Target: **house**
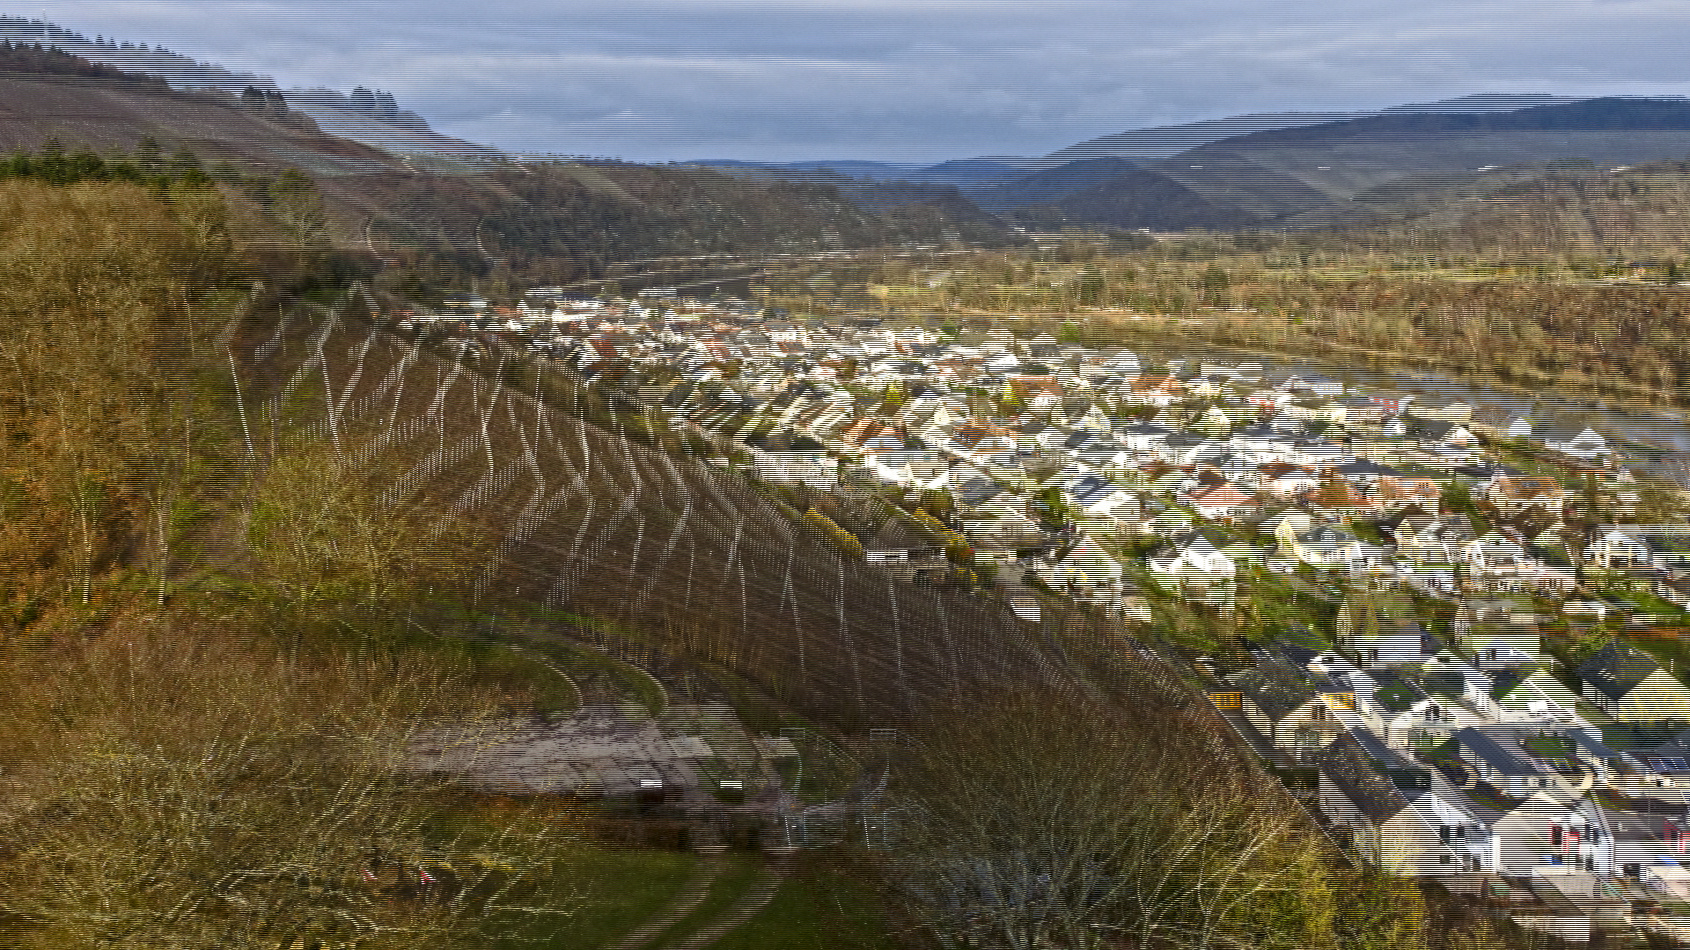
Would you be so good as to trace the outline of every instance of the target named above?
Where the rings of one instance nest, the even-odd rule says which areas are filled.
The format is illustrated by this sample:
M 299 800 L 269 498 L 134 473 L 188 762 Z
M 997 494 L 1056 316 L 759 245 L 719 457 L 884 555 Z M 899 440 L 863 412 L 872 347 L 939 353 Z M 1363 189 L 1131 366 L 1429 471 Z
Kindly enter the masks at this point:
M 1582 697 L 1616 720 L 1634 722 L 1667 719 L 1690 719 L 1690 690 L 1660 666 L 1651 656 L 1616 640 L 1601 649 L 1576 668 Z
M 1397 546 L 1396 558 L 1400 561 L 1405 560 L 1419 565 L 1459 563 L 1466 544 L 1478 539 L 1470 521 L 1465 515 L 1453 514 L 1428 524 L 1416 521 L 1399 524 L 1394 535 Z
M 1360 490 L 1340 479 L 1335 478 L 1326 481 L 1303 496 L 1303 503 L 1311 513 L 1326 519 L 1346 522 L 1359 518 L 1365 518 L 1377 512 L 1377 503 Z
M 946 474 L 946 466 L 941 456 L 934 451 L 922 449 L 879 451 L 865 454 L 862 461 L 864 467 L 876 478 L 883 482 L 921 489 L 942 487 L 948 480 L 942 477 Z
M 1514 540 L 1493 529 L 1485 534 L 1460 545 L 1456 552 L 1457 560 L 1466 566 L 1470 576 L 1477 578 L 1500 575 L 1505 576 L 1518 573 L 1529 560 L 1523 546 Z
M 964 502 L 959 498 L 959 518 L 964 533 L 977 544 L 1013 546 L 1019 544 L 1038 543 L 1044 539 L 1044 533 L 1038 524 L 1025 514 L 1021 497 L 1006 492 L 993 491 L 983 496 Z
M 1240 712 L 1245 720 L 1276 749 L 1301 752 L 1313 752 L 1324 748 L 1345 730 L 1323 695 L 1322 682 L 1301 671 L 1274 667 L 1234 675 L 1229 681 L 1240 694 Z
M 1138 356 L 1129 350 L 1122 349 L 1112 353 L 1104 350 L 1104 359 L 1100 367 L 1108 374 L 1118 375 L 1126 379 L 1136 379 L 1141 373 L 1141 362 Z
M 1173 433 L 1171 429 L 1155 425 L 1142 423 L 1127 424 L 1117 423 L 1113 429 L 1114 436 L 1127 450 L 1143 453 L 1156 451 Z
M 1408 432 L 1423 449 L 1451 449 L 1462 450 L 1470 448 L 1478 442 L 1477 438 L 1463 423 L 1449 420 L 1416 419 L 1409 427 Z
M 1014 431 L 1000 426 L 974 422 L 969 422 L 958 426 L 952 440 L 960 450 L 973 456 L 979 457 L 1002 452 L 1014 453 L 1017 449 Z
M 1283 553 L 1315 568 L 1325 570 L 1353 570 L 1364 566 L 1369 557 L 1378 557 L 1382 552 L 1372 545 L 1366 545 L 1348 531 L 1329 525 L 1319 525 L 1295 535 L 1290 544 L 1282 546 Z
M 944 542 L 900 513 L 887 518 L 876 533 L 864 539 L 865 559 L 870 562 L 896 565 L 935 560 L 943 556 Z
M 1257 502 L 1253 497 L 1230 484 L 1213 486 L 1191 496 L 1189 500 L 1191 507 L 1201 516 L 1210 520 L 1232 520 L 1241 516 L 1253 508 Z
M 1511 517 L 1536 506 L 1557 517 L 1561 516 L 1567 493 L 1554 478 L 1547 476 L 1499 476 L 1489 481 L 1476 494 L 1489 503 L 1504 517 Z
M 1490 869 L 1499 874 L 1528 877 L 1574 871 L 1608 874 L 1614 869 L 1614 842 L 1604 810 L 1589 798 L 1551 787 L 1546 787 L 1526 794 L 1516 803 L 1481 816 L 1486 820 L 1491 850 Z
M 1448 649 L 1440 649 L 1421 664 L 1419 682 L 1430 695 L 1450 699 L 1461 704 L 1488 719 L 1495 719 L 1499 711 L 1491 695 L 1495 682 L 1487 673 L 1470 664 L 1458 654 Z
M 1144 513 L 1139 498 L 1120 484 L 1099 476 L 1087 476 L 1073 481 L 1063 487 L 1063 494 L 1076 515 L 1075 521 L 1085 530 L 1096 532 L 1099 536 L 1112 537 L 1138 532 L 1142 525 Z
M 1614 453 L 1603 436 L 1587 426 L 1568 438 L 1562 429 L 1551 429 L 1540 434 L 1546 449 L 1584 461 L 1593 461 L 1610 459 Z
M 1574 778 L 1562 775 L 1562 770 L 1541 761 L 1510 734 L 1503 732 L 1493 734 L 1473 727 L 1458 730 L 1451 738 L 1457 750 L 1455 759 L 1466 773 L 1468 785 L 1483 784 L 1500 796 L 1516 800 L 1529 799 L 1544 791 L 1571 791 Z
M 1586 557 L 1598 566 L 1608 570 L 1629 571 L 1654 567 L 1654 554 L 1647 543 L 1620 530 L 1610 528 L 1603 532 L 1587 547 Z
M 1331 472 L 1333 477 L 1341 479 L 1359 491 L 1367 492 L 1376 490 L 1385 480 L 1399 478 L 1400 474 L 1396 470 L 1367 459 L 1359 459 L 1335 466 Z
M 1505 723 L 1556 723 L 1579 724 L 1584 721 L 1577 711 L 1579 697 L 1553 676 L 1540 669 L 1528 671 L 1502 671 L 1495 675 L 1491 698 L 1498 720 Z
M 1416 506 L 1428 512 L 1437 512 L 1443 488 L 1435 479 L 1423 476 L 1399 475 L 1389 475 L 1379 478 L 1378 491 L 1381 505 L 1391 509 L 1397 509 L 1407 506 Z
M 1037 572 L 1043 581 L 1054 590 L 1067 591 L 1077 599 L 1090 603 L 1115 604 L 1119 602 L 1123 589 L 1123 570 L 1121 564 L 1087 535 L 1081 534 L 1078 539 L 1061 551 L 1056 558 Z
M 1656 595 L 1682 609 L 1690 610 L 1690 575 L 1676 578 L 1658 578 L 1653 585 L 1653 591 Z
M 1683 807 L 1690 784 L 1690 730 L 1684 730 L 1682 721 L 1654 721 L 1638 723 L 1616 722 L 1603 725 L 1598 733 L 1603 744 L 1629 754 L 1621 763 L 1637 768 L 1637 774 L 1621 776 L 1631 786 L 1626 791 L 1634 799 L 1653 799 Z
M 1490 851 L 1487 827 L 1460 796 L 1440 790 L 1432 769 L 1383 744 L 1366 731 L 1352 731 L 1335 742 L 1319 767 L 1318 808 L 1332 825 L 1346 832 L 1357 852 L 1385 873 L 1406 876 L 1425 876 L 1489 870 Z
M 1308 514 L 1300 509 L 1292 507 L 1284 509 L 1260 521 L 1256 526 L 1259 531 L 1275 538 L 1283 549 L 1294 543 L 1297 535 L 1309 530 L 1312 523 Z
M 1260 467 L 1259 481 L 1263 491 L 1281 498 L 1291 498 L 1300 496 L 1320 486 L 1320 479 L 1316 474 L 1303 467 L 1284 462 L 1270 462 Z
M 1220 437 L 1231 434 L 1233 426 L 1232 420 L 1217 406 L 1211 406 L 1189 425 L 1191 429 L 1211 436 Z
M 1482 670 L 1534 668 L 1542 663 L 1540 636 L 1536 616 L 1512 600 L 1474 600 L 1464 602 L 1458 607 L 1451 624 L 1450 632 L 1461 652 Z
M 1396 679 L 1380 685 L 1370 696 L 1366 714 L 1372 729 L 1390 745 L 1399 748 L 1431 748 L 1449 737 L 1458 730 L 1475 724 L 1476 720 L 1471 712 L 1462 708 L 1456 697 L 1432 695 L 1411 679 Z
M 1194 534 L 1176 542 L 1172 550 L 1147 558 L 1146 567 L 1151 577 L 1164 588 L 1178 592 L 1189 601 L 1219 606 L 1230 606 L 1234 599 L 1237 568 L 1233 559 L 1215 547 L 1207 538 Z
M 1690 849 L 1690 823 L 1681 815 L 1666 815 L 1651 811 L 1642 811 L 1609 807 L 1603 811 L 1603 824 L 1609 836 L 1611 862 L 1608 873 L 1635 880 L 1660 867 L 1681 868 Z
M 1190 515 L 1183 510 L 1175 507 L 1168 507 L 1150 519 L 1146 526 L 1147 533 L 1156 537 L 1171 538 L 1191 531 L 1194 523 Z
M 744 443 L 750 455 L 753 472 L 760 478 L 770 482 L 802 484 L 825 490 L 838 485 L 838 459 L 828 454 L 823 445 L 810 436 L 788 429 L 775 428 L 747 437 Z
M 1428 657 L 1425 632 L 1408 602 L 1392 595 L 1351 593 L 1339 608 L 1335 626 L 1335 644 L 1365 670 L 1397 669 L 1418 666 Z

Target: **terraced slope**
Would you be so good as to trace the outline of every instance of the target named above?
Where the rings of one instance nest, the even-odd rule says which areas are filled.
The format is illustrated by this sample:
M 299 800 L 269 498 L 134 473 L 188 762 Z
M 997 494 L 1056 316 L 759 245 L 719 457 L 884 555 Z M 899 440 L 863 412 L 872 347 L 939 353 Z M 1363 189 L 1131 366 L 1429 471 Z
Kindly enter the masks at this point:
M 559 404 L 583 395 L 562 371 L 495 352 L 455 360 L 388 333 L 322 313 L 272 326 L 245 326 L 236 339 L 257 397 L 247 411 L 261 444 L 270 430 L 301 424 L 354 460 L 385 459 L 393 475 L 386 503 L 419 507 L 441 521 L 474 525 L 497 536 L 496 554 L 477 565 L 475 594 L 487 608 L 534 609 L 609 623 L 662 648 L 730 668 L 815 717 L 850 727 L 896 725 L 933 695 L 949 696 L 1001 678 L 1051 674 L 1056 667 L 1039 628 L 1022 624 L 994 601 L 912 585 L 851 556 L 789 520 L 766 495 L 727 472 L 635 442 Z M 555 633 L 569 636 L 580 629 L 558 620 Z

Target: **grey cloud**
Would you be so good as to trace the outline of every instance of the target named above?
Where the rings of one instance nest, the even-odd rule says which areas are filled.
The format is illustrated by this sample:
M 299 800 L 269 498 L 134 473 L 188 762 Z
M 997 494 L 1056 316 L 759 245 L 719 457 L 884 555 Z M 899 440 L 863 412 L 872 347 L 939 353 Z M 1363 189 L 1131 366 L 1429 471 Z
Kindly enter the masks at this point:
M 1167 4 L 1102 0 L 577 0 L 560 3 L 523 0 L 354 0 L 58 0 L 29 11 L 83 32 L 164 45 L 193 56 L 273 74 L 284 84 L 388 88 L 443 130 L 515 150 L 626 156 L 633 159 L 861 157 L 915 161 L 984 153 L 1039 153 L 1126 128 L 1247 112 L 1361 109 L 1477 92 L 1688 93 L 1674 39 L 1690 31 L 1690 8 L 1675 2 L 1556 0 L 1358 0 L 1289 4 L 1212 0 Z

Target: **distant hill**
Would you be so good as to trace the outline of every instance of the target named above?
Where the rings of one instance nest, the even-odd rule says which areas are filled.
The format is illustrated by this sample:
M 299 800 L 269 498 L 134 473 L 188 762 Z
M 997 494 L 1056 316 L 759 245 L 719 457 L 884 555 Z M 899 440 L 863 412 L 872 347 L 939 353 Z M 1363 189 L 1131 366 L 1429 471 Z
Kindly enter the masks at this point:
M 1227 144 L 1236 149 L 1292 144 L 1331 143 L 1369 139 L 1373 137 L 1432 134 L 1480 134 L 1500 132 L 1690 130 L 1690 99 L 1599 98 L 1498 113 L 1405 112 L 1316 125 L 1256 132 L 1233 137 Z
M 1607 98 L 1488 114 L 1394 114 L 1307 127 L 1253 133 L 1196 148 L 1156 165 L 1157 169 L 1212 199 L 1281 206 L 1286 213 L 1343 206 L 1363 194 L 1379 195 L 1379 188 L 1407 180 L 1456 184 L 1495 168 L 1581 159 L 1602 168 L 1680 159 L 1690 153 L 1690 103 L 1678 100 L 1643 100 Z
M 737 160 L 703 160 L 687 163 L 736 175 L 775 178 L 796 181 L 816 181 L 835 182 L 849 180 L 864 180 L 875 181 L 904 179 L 921 166 L 855 160 L 809 161 L 784 163 Z
M 1056 202 L 1069 195 L 1140 172 L 1144 163 L 1130 159 L 1115 157 L 1100 157 L 1072 161 L 1053 168 L 1033 173 L 1007 183 L 975 192 L 973 197 L 982 207 L 991 210 L 1006 210 L 1029 205 Z
M 420 115 L 399 108 L 390 95 L 358 89 L 349 96 L 321 88 L 283 90 L 269 77 L 250 72 L 236 71 L 157 47 L 96 37 L 92 39 L 44 21 L 0 16 L 0 41 L 50 46 L 95 64 L 112 67 L 127 73 L 157 77 L 176 89 L 186 91 L 216 91 L 237 96 L 249 88 L 284 94 L 292 108 L 310 117 L 324 132 L 397 153 L 438 153 L 456 157 L 496 158 L 497 150 L 434 132 Z
M 696 167 L 574 162 L 513 162 L 478 152 L 402 155 L 329 133 L 278 94 L 247 86 L 239 96 L 214 88 L 188 90 L 32 46 L 0 56 L 0 150 L 37 149 L 51 143 L 108 154 L 135 152 L 143 146 L 190 153 L 225 181 L 227 190 L 252 214 L 267 207 L 268 182 L 292 168 L 312 178 L 325 206 L 328 237 L 343 247 L 440 275 L 470 275 L 505 268 L 511 276 L 537 275 L 555 283 L 598 276 L 613 262 L 669 255 L 947 243 L 959 240 L 993 243 L 1013 239 L 1008 228 L 961 199 L 953 189 L 928 187 L 904 194 L 846 196 L 830 185 L 735 177 Z M 367 98 L 321 95 L 318 101 L 347 114 L 389 111 L 388 119 L 406 120 L 372 92 Z
M 1231 230 L 1259 226 L 1267 219 L 1242 207 L 1208 199 L 1169 177 L 1148 169 L 1134 169 L 1101 183 L 1072 192 L 1045 206 L 1029 208 L 1022 216 L 1028 223 L 1054 225 L 1077 221 L 1128 229 L 1173 230 Z
M 1029 160 L 1003 157 L 993 158 L 976 158 L 952 160 L 921 168 L 907 176 L 908 180 L 940 184 L 951 184 L 964 188 L 974 188 L 1012 181 L 1024 177 L 1035 164 Z
M 1576 102 L 1580 99 L 1546 94 L 1477 94 L 1440 101 L 1400 105 L 1376 111 L 1255 113 L 1180 124 L 1144 128 L 1098 137 L 1047 155 L 1037 163 L 1048 167 L 1086 158 L 1115 157 L 1151 161 L 1170 158 L 1198 146 L 1253 133 L 1329 125 L 1378 115 L 1407 114 L 1476 114 L 1513 111 L 1531 107 Z
M 928 166 L 855 160 L 811 161 L 784 163 L 768 163 L 737 160 L 712 160 L 693 163 L 733 174 L 777 177 L 797 181 L 820 181 L 835 182 L 850 179 L 873 182 L 902 182 L 955 186 L 966 190 L 993 186 L 1020 178 L 1038 166 L 1038 160 L 1013 157 L 984 157 L 952 160 Z
M 1397 195 L 1364 195 L 1355 203 L 1366 207 L 1335 217 L 1330 226 L 1339 231 L 1359 228 L 1371 235 L 1414 233 L 1463 250 L 1527 256 L 1545 249 L 1586 258 L 1632 261 L 1684 260 L 1690 253 L 1690 231 L 1683 224 L 1690 215 L 1690 162 L 1661 162 L 1614 168 L 1570 161 L 1493 169 L 1464 181 L 1404 183 Z
M 1052 166 L 1080 160 L 1112 157 L 1149 161 L 1170 158 L 1194 147 L 1256 131 L 1325 124 L 1370 113 L 1279 113 L 1246 115 L 1174 125 L 1138 129 L 1100 137 L 1048 154 L 1041 164 Z
M 1598 169 L 1680 160 L 1690 155 L 1690 100 L 1610 98 L 1573 100 L 1526 96 L 1527 108 L 1505 109 L 1522 101 L 1516 97 L 1480 97 L 1401 107 L 1378 114 L 1314 123 L 1291 117 L 1271 117 L 1282 125 L 1219 138 L 1152 161 L 1141 160 L 1111 181 L 1096 181 L 1103 158 L 1080 159 L 982 194 L 983 206 L 1028 210 L 1044 221 L 1057 212 L 1070 223 L 1119 223 L 1124 207 L 1142 227 L 1173 228 L 1189 220 L 1237 221 L 1265 227 L 1320 225 L 1359 212 L 1423 212 L 1437 208 L 1455 212 L 1501 181 L 1485 177 L 1509 168 L 1508 182 L 1531 180 L 1572 162 Z M 1178 184 L 1211 207 L 1201 215 L 1183 194 L 1174 205 L 1165 179 Z M 1168 220 L 1147 220 L 1154 208 L 1178 208 Z M 1197 138 L 1213 133 L 1214 127 L 1180 132 Z M 1039 196 L 1040 201 L 1011 199 L 1013 195 Z M 1235 128 L 1243 119 L 1219 120 Z M 1170 133 L 1163 144 L 1179 141 Z
M 363 145 L 324 134 L 307 116 L 275 108 L 273 99 L 258 109 L 231 94 L 174 90 L 161 81 L 91 66 L 80 73 L 61 65 L 46 68 L 13 55 L 0 73 L 0 150 L 35 148 L 53 141 L 103 151 L 132 151 L 148 137 L 170 150 L 188 150 L 207 162 L 227 162 L 253 172 L 297 167 L 322 181 L 335 181 L 349 176 L 405 173 L 397 158 Z M 86 64 L 66 55 L 63 59 Z

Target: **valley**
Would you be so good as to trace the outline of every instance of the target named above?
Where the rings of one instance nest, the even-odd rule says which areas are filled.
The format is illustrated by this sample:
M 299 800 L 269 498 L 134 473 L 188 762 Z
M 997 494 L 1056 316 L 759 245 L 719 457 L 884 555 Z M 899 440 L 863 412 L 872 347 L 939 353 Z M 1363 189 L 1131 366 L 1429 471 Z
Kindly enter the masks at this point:
M 1669 96 L 1477 94 L 1375 109 L 1251 113 L 1137 127 L 1045 151 L 937 160 L 636 160 L 475 144 L 400 103 L 404 72 L 340 92 L 31 20 L 0 24 L 0 625 L 0 945 L 30 948 L 317 950 L 396 947 L 1439 950 L 1677 946 L 1690 934 L 1690 673 L 1690 295 L 1690 105 Z M 499 102 L 495 128 L 540 127 L 594 87 L 585 80 Z M 584 13 L 581 34 L 529 67 L 619 69 Z M 676 88 L 747 73 L 700 57 Z M 647 122 L 624 103 L 573 128 Z M 467 69 L 482 97 L 501 63 Z

